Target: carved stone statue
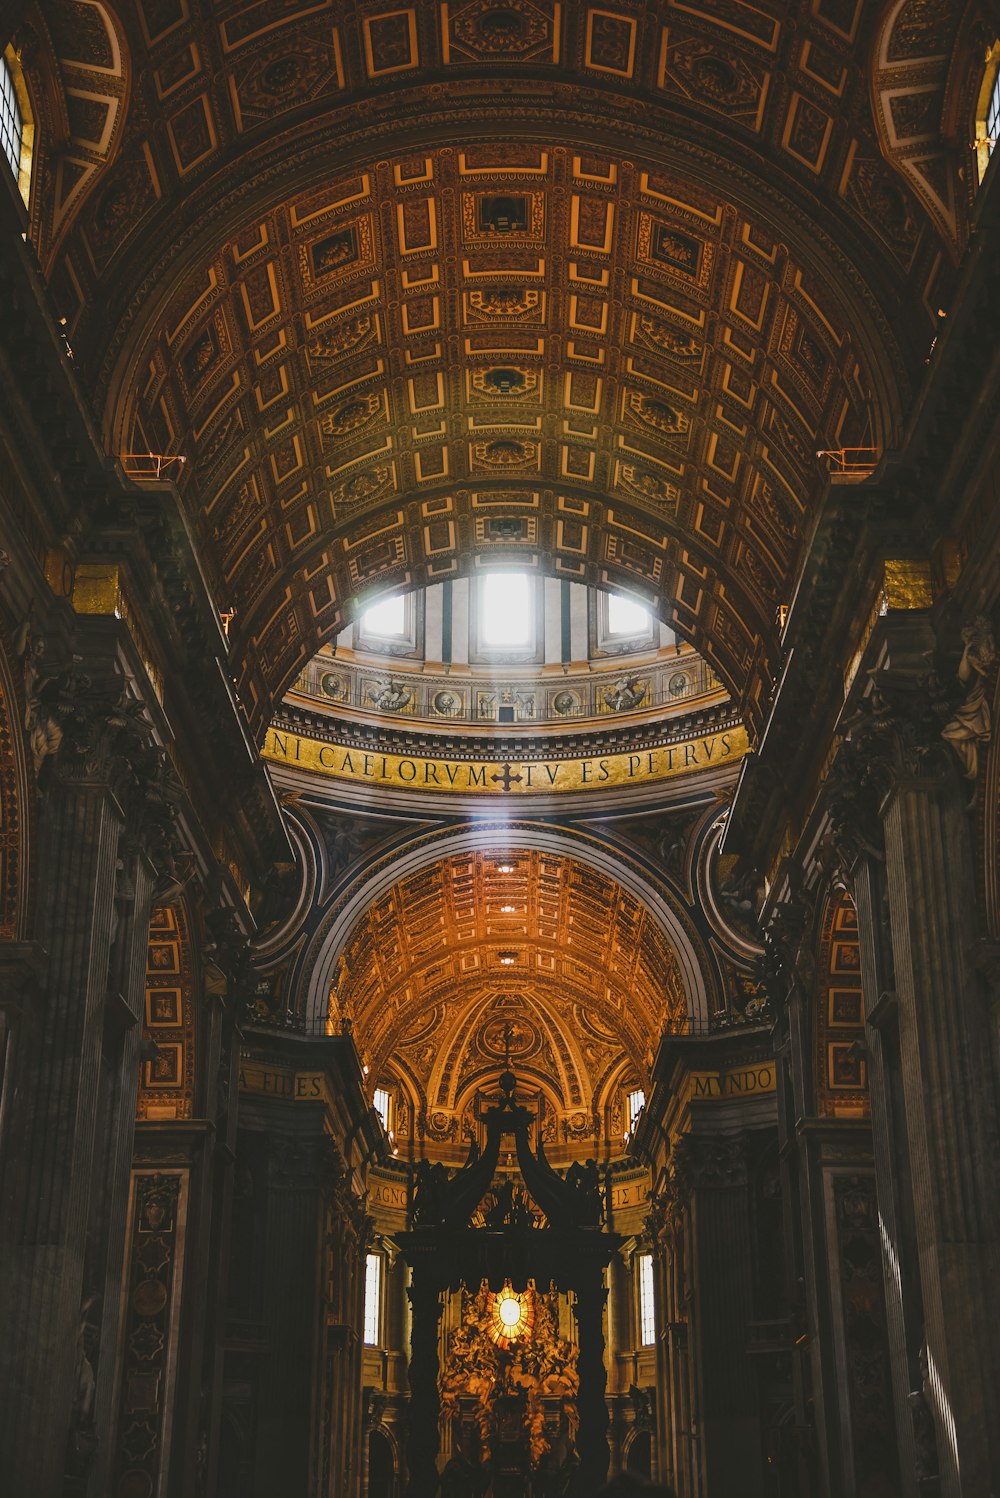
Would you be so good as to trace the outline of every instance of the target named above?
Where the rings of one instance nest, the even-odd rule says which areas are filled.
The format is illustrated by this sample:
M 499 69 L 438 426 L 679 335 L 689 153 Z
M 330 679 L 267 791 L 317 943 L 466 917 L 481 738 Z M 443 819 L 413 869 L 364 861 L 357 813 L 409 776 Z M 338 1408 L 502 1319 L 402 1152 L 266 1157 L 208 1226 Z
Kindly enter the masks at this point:
M 576 1215 L 581 1225 L 600 1226 L 603 1221 L 604 1212 L 598 1168 L 595 1160 L 591 1158 L 584 1163 L 574 1162 L 567 1171 L 566 1182 L 576 1192 L 579 1205 L 576 1210 Z
M 59 677 L 46 666 L 47 640 L 36 629 L 33 611 L 29 612 L 15 635 L 15 651 L 22 662 L 25 702 L 23 726 L 26 732 L 36 777 L 46 758 L 55 755 L 61 746 L 64 734 L 60 704 Z
M 447 1168 L 441 1163 L 432 1163 L 425 1158 L 417 1163 L 414 1180 L 413 1221 L 414 1227 L 437 1224 L 441 1221 L 444 1208 L 444 1190 L 449 1178 Z
M 99 1297 L 93 1293 L 81 1304 L 76 1346 L 75 1388 L 66 1458 L 66 1492 L 83 1494 L 97 1448 L 97 1440 L 94 1430 L 94 1409 L 96 1393 L 96 1376 L 91 1356 L 98 1328 L 89 1316 Z
M 965 777 L 971 781 L 977 780 L 979 765 L 979 745 L 989 742 L 991 735 L 991 712 L 987 692 L 988 680 L 997 662 L 997 650 L 991 623 L 985 616 L 978 615 L 962 631 L 963 651 L 957 675 L 966 692 L 964 701 L 942 731 L 942 737 L 953 747 L 961 762 Z

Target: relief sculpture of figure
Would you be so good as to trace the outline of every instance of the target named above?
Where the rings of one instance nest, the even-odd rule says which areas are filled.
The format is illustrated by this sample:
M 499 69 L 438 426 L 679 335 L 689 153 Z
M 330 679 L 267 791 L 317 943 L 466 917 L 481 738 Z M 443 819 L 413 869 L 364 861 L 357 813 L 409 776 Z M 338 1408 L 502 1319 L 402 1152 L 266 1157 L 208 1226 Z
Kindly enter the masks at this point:
M 384 711 L 399 711 L 408 705 L 412 697 L 412 691 L 391 677 L 389 680 L 376 683 L 370 690 L 370 697 L 375 706 Z
M 45 657 L 48 642 L 34 628 L 33 608 L 24 620 L 15 637 L 15 649 L 23 664 L 25 709 L 23 721 L 31 751 L 34 771 L 37 775 L 45 759 L 58 752 L 63 739 L 63 730 L 54 704 L 50 701 L 53 676 L 47 669 Z
M 604 698 L 608 707 L 617 712 L 627 711 L 638 706 L 646 695 L 647 683 L 632 675 L 617 683 L 605 691 Z
M 991 737 L 991 712 L 987 692 L 988 680 L 997 662 L 997 652 L 992 626 L 987 618 L 979 614 L 962 630 L 963 652 L 957 674 L 962 686 L 966 688 L 966 696 L 955 715 L 942 730 L 942 737 L 951 744 L 961 762 L 965 778 L 974 781 L 978 778 L 979 760 L 979 745 L 987 743 Z

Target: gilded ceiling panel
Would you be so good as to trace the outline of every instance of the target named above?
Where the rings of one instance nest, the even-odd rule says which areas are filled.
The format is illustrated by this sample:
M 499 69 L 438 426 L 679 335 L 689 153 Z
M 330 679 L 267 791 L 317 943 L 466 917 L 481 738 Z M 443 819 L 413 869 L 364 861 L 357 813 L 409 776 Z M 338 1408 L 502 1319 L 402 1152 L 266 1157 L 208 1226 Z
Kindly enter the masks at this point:
M 355 928 L 345 949 L 335 998 L 340 1017 L 347 1016 L 376 1075 L 391 1061 L 412 1077 L 430 1106 L 458 1110 L 468 1089 L 499 1072 L 508 1039 L 520 1072 L 552 1090 L 568 1107 L 589 1109 L 603 1079 L 617 1067 L 641 1077 L 649 1071 L 652 1044 L 668 1018 L 685 1013 L 686 1000 L 676 956 L 656 922 L 625 889 L 576 861 L 536 850 L 454 856 L 401 881 L 371 908 Z
M 939 88 L 955 6 L 905 7 L 885 34 L 858 0 L 679 0 L 599 6 L 518 0 L 343 7 L 324 0 L 219 4 L 204 14 L 180 0 L 130 0 L 119 36 L 100 5 L 56 6 L 55 48 L 64 59 L 110 45 L 119 78 L 99 157 L 56 226 L 47 184 L 32 228 L 79 361 L 107 397 L 107 425 L 119 450 L 183 455 L 183 484 L 221 607 L 231 610 L 234 669 L 252 723 L 261 730 L 275 698 L 367 593 L 455 576 L 487 542 L 475 510 L 535 503 L 538 522 L 504 536 L 503 558 L 587 582 L 627 584 L 653 598 L 758 718 L 778 662 L 776 614 L 792 587 L 803 535 L 824 484 L 816 449 L 890 440 L 930 336 L 924 336 L 965 223 L 921 145 L 937 106 L 889 103 L 893 140 L 873 115 L 869 80 L 924 58 L 921 89 Z M 41 154 L 60 161 L 54 119 L 43 128 Z M 903 136 L 915 149 L 891 166 Z
M 309 633 L 316 642 L 342 624 L 347 603 L 376 589 L 454 574 L 457 558 L 482 544 L 469 510 L 491 499 L 502 506 L 542 490 L 544 522 L 505 530 L 504 556 L 586 577 L 600 569 L 662 601 L 683 634 L 693 638 L 708 627 L 730 680 L 747 670 L 755 638 L 773 639 L 775 611 L 802 535 L 805 493 L 816 483 L 815 447 L 858 437 L 874 420 L 859 355 L 830 296 L 779 244 L 767 241 L 720 196 L 683 201 L 681 184 L 608 158 L 587 164 L 609 184 L 603 200 L 572 150 L 521 143 L 513 153 L 503 144 L 422 159 L 416 188 L 399 160 L 286 202 L 176 291 L 148 359 L 132 444 L 160 451 L 183 433 L 190 481 L 239 636 L 270 661 L 292 660 Z M 689 606 L 679 584 L 692 563 L 726 624 L 718 634 L 706 599 Z M 592 504 L 591 523 L 551 521 L 554 495 L 570 514 Z M 758 524 L 751 500 L 767 485 L 772 523 Z

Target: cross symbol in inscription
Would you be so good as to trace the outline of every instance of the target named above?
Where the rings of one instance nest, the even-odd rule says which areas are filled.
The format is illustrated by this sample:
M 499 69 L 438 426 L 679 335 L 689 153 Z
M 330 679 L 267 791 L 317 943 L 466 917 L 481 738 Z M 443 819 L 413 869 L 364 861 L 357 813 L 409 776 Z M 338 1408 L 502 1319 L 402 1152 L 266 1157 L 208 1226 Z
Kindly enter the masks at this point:
M 512 768 L 509 763 L 505 763 L 502 774 L 498 773 L 494 773 L 491 778 L 494 783 L 502 784 L 504 792 L 509 793 L 513 783 L 520 783 L 523 779 L 522 775 L 512 773 Z

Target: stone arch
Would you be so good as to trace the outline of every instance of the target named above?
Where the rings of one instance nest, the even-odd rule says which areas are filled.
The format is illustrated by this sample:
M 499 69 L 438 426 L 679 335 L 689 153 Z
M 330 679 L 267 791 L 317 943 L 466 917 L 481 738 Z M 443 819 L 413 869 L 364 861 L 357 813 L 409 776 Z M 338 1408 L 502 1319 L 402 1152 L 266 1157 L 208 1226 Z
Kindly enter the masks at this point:
M 403 877 L 429 867 L 452 854 L 519 847 L 542 850 L 585 861 L 629 892 L 658 924 L 674 951 L 683 983 L 689 1018 L 706 1025 L 710 1014 L 722 1003 L 722 986 L 707 952 L 671 891 L 593 835 L 531 822 L 499 821 L 431 832 L 401 849 L 395 847 L 380 860 L 360 870 L 329 911 L 309 942 L 296 976 L 304 1007 L 304 1022 L 307 1033 L 323 1033 L 327 1027 L 330 988 L 352 930 L 365 911 Z
M 33 168 L 36 187 L 32 194 L 30 236 L 43 267 L 50 269 L 59 243 L 118 155 L 131 93 L 131 58 L 125 32 L 116 11 L 102 0 L 80 0 L 75 5 L 29 6 L 14 39 L 31 99 L 36 127 Z M 122 190 L 134 192 L 136 184 L 129 182 Z M 109 246 L 114 237 L 114 225 L 108 231 Z
M 974 77 L 977 45 L 984 33 L 985 12 L 978 0 L 963 7 L 943 0 L 928 5 L 922 0 L 892 0 L 884 9 L 876 40 L 871 73 L 872 107 L 882 151 L 934 222 L 956 261 L 968 232 L 970 194 L 963 185 L 959 166 L 971 168 L 971 121 L 962 117 L 954 102 L 969 91 L 963 84 L 963 74 Z
M 623 1449 L 625 1471 L 649 1480 L 652 1476 L 651 1465 L 651 1432 L 647 1429 L 634 1429 L 626 1436 Z
M 196 201 L 168 264 L 150 262 L 101 360 L 105 436 L 111 450 L 183 457 L 186 466 L 171 470 L 201 534 L 206 562 L 225 608 L 235 610 L 230 637 L 234 675 L 254 732 L 261 734 L 272 707 L 318 647 L 344 627 L 366 591 L 415 587 L 459 574 L 472 552 L 489 550 L 472 538 L 489 519 L 487 506 L 514 492 L 523 539 L 504 542 L 525 566 L 597 585 L 629 585 L 672 612 L 672 624 L 709 660 L 757 724 L 779 659 L 775 610 L 791 585 L 811 503 L 826 482 L 815 451 L 862 440 L 889 446 L 897 430 L 906 357 L 892 361 L 893 334 L 857 274 L 845 275 L 842 246 L 822 231 L 803 234 L 801 214 L 775 203 L 761 231 L 789 265 L 772 284 L 803 372 L 788 381 L 768 380 L 766 404 L 726 470 L 746 491 L 737 510 L 748 528 L 740 540 L 723 518 L 694 523 L 695 464 L 681 486 L 667 479 L 675 442 L 701 443 L 706 414 L 675 412 L 637 392 L 604 408 L 597 390 L 594 464 L 548 451 L 552 441 L 502 413 L 490 430 L 506 455 L 480 453 L 471 437 L 454 452 L 419 441 L 409 457 L 414 415 L 405 385 L 381 371 L 363 393 L 328 391 L 330 409 L 320 414 L 311 394 L 295 404 L 310 345 L 291 306 L 273 303 L 275 323 L 287 323 L 289 423 L 273 452 L 257 433 L 246 382 L 231 384 L 229 372 L 249 356 L 236 332 L 257 249 L 247 250 L 248 271 L 223 265 L 232 243 L 278 244 L 275 215 L 290 211 L 291 192 L 315 193 L 315 164 L 304 151 L 275 173 L 257 173 L 253 193 L 217 194 L 209 208 Z M 350 347 L 366 348 L 400 311 L 382 293 L 342 331 Z M 633 153 L 654 169 L 683 167 L 676 143 L 658 140 Z M 581 122 L 561 120 L 544 132 L 553 154 L 580 138 Z M 370 145 L 342 138 L 343 164 L 369 171 Z M 750 213 L 748 179 L 726 175 L 731 210 Z M 607 446 L 604 429 L 635 432 L 635 447 Z M 407 136 L 407 152 L 432 139 L 429 124 Z M 442 379 L 472 374 L 449 355 Z M 298 277 L 306 262 L 289 248 L 288 276 Z M 552 363 L 544 375 L 555 390 L 567 370 Z M 814 386 L 806 417 L 798 404 L 809 382 Z M 397 149 L 388 138 L 378 151 L 388 164 Z
M 397 1473 L 396 1454 L 391 1440 L 387 1432 L 380 1429 L 372 1429 L 368 1436 L 368 1481 L 367 1492 L 370 1498 L 394 1498 L 397 1490 Z

